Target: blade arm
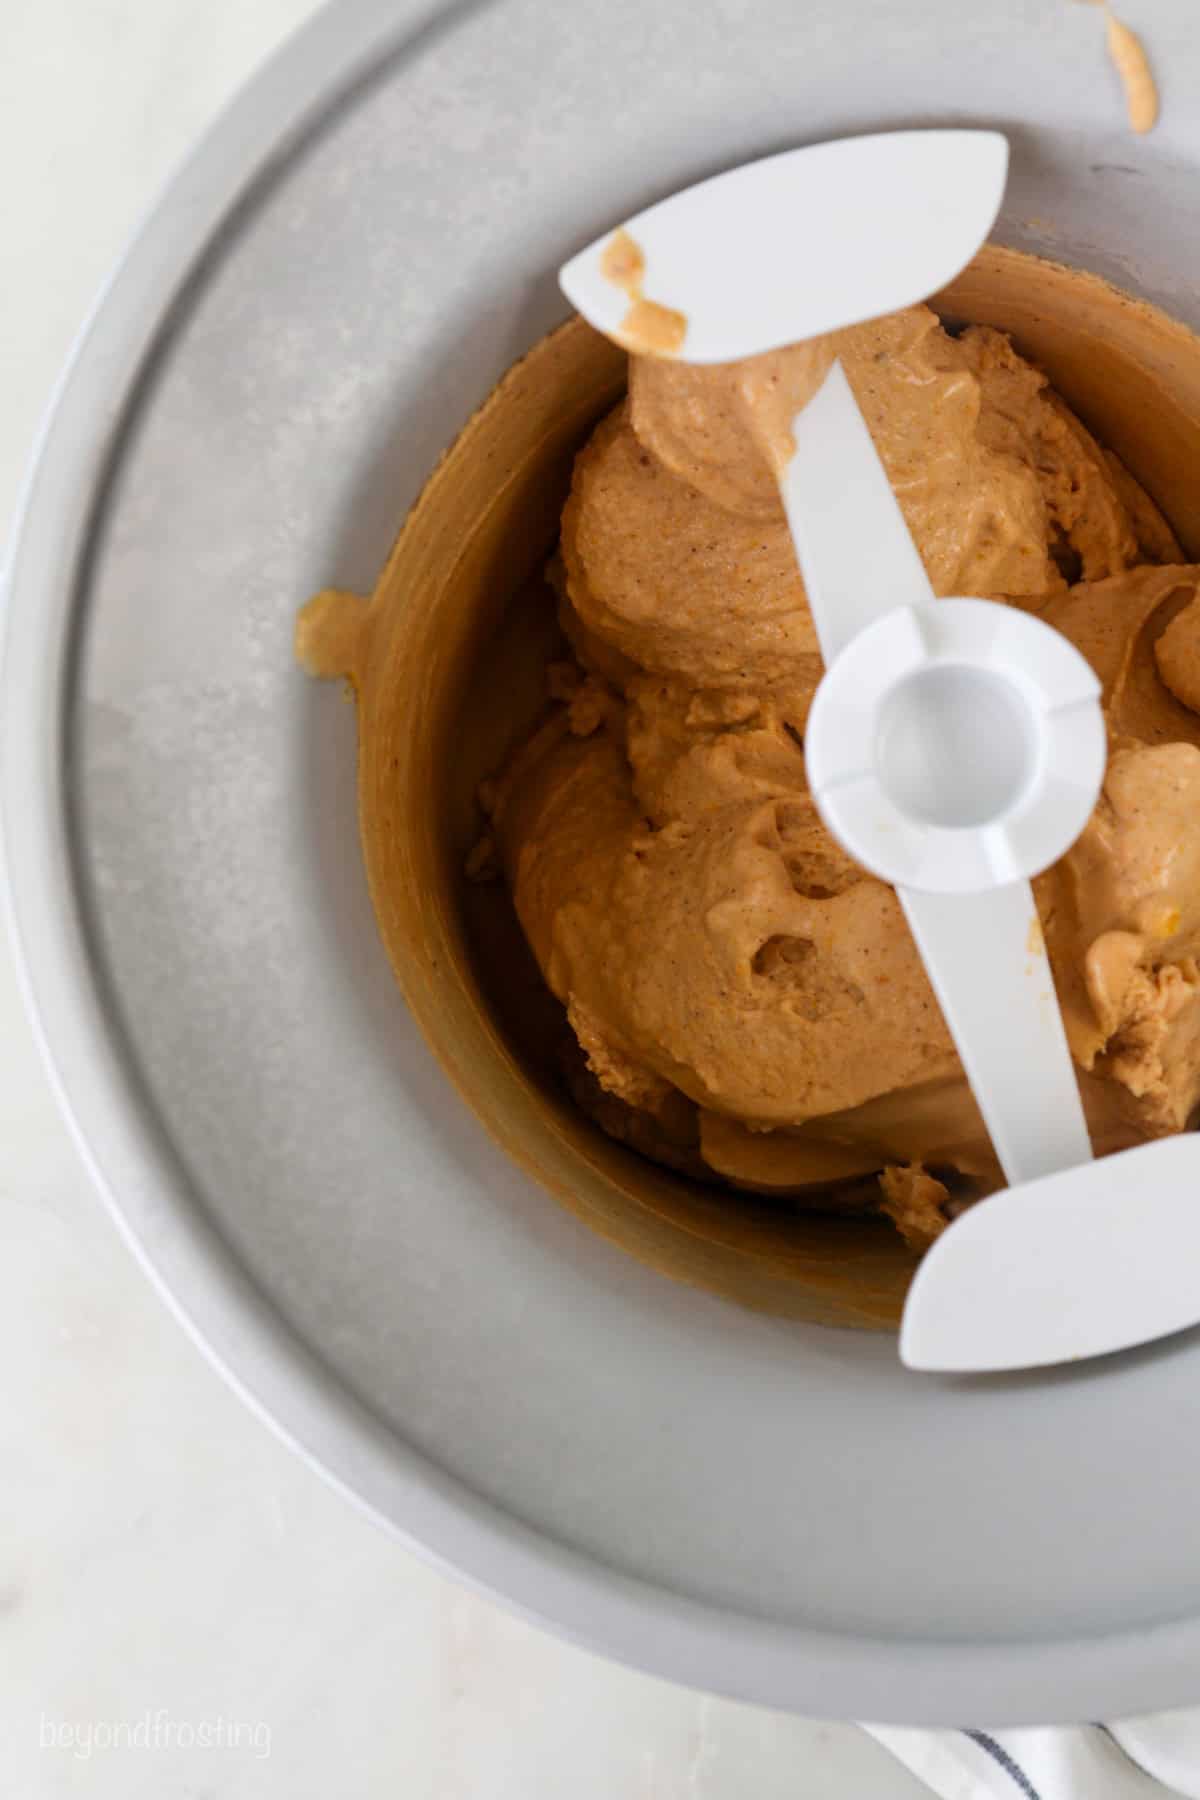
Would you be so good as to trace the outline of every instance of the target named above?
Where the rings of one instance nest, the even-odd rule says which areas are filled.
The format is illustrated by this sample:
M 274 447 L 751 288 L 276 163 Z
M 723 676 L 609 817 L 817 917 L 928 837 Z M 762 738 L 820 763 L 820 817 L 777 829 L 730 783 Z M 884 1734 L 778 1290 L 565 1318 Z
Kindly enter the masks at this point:
M 825 663 L 829 665 L 862 628 L 895 607 L 928 603 L 935 596 L 841 363 L 835 361 L 819 391 L 792 423 L 796 451 L 780 476 L 780 488 Z

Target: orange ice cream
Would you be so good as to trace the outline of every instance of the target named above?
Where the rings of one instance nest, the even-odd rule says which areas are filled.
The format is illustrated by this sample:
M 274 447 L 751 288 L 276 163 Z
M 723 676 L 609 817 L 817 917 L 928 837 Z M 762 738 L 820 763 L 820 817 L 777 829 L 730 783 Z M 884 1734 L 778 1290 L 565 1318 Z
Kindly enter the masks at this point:
M 770 463 L 836 354 L 842 361 L 936 592 L 995 597 L 1039 613 L 1076 642 L 1101 677 L 1112 748 L 1103 797 L 1082 839 L 1037 885 L 1038 904 L 1095 1145 L 1100 1153 L 1185 1126 L 1200 1097 L 1200 584 L 1156 507 L 1001 333 L 982 327 L 952 337 L 927 307 L 916 307 L 824 340 L 716 369 L 633 357 L 627 400 L 601 423 L 577 459 L 555 573 L 562 624 L 576 660 L 552 668 L 552 712 L 488 791 L 493 833 L 521 923 L 548 985 L 563 1003 L 581 1053 L 571 1086 L 599 1124 L 644 1152 L 699 1176 L 822 1206 L 883 1208 L 914 1243 L 927 1242 L 957 1208 L 1001 1181 L 992 1150 L 893 890 L 855 866 L 824 830 L 807 790 L 802 736 L 822 662 Z

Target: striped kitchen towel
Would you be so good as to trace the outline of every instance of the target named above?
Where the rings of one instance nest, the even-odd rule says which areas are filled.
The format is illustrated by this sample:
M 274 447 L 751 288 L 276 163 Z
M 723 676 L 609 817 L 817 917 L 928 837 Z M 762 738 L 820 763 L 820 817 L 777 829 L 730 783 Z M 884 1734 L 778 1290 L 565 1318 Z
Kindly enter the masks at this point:
M 934 1730 L 868 1725 L 864 1728 L 943 1800 L 1165 1800 L 1174 1795 L 1200 1800 L 1200 1711 L 1188 1710 L 1116 1724 L 1000 1730 Z

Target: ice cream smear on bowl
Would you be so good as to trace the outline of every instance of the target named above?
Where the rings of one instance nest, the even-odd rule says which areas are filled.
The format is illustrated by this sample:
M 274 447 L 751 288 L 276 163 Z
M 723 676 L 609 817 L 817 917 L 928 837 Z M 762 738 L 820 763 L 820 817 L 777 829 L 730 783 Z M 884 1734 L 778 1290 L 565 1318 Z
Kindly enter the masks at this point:
M 488 832 L 473 872 L 494 852 L 537 965 L 570 1024 L 569 1089 L 603 1131 L 698 1184 L 686 1240 L 770 1196 L 782 1219 L 886 1211 L 914 1247 L 927 1247 L 972 1200 L 1000 1189 L 1005 1177 L 894 886 L 847 853 L 817 811 L 806 760 L 809 714 L 823 671 L 822 645 L 780 497 L 777 465 L 750 423 L 770 413 L 787 439 L 789 405 L 820 393 L 835 354 L 863 417 L 931 592 L 993 602 L 996 613 L 1051 630 L 1085 660 L 1100 690 L 1108 750 L 1104 790 L 1074 843 L 1034 880 L 1035 907 L 1021 920 L 1021 970 L 1058 998 L 1092 1147 L 1102 1156 L 1182 1131 L 1200 1098 L 1196 952 L 1200 937 L 1200 715 L 1200 580 L 1155 504 L 999 329 L 946 329 L 918 295 L 897 293 L 887 315 L 779 348 L 764 356 L 706 364 L 634 354 L 625 397 L 601 419 L 577 456 L 552 572 L 567 649 L 552 650 L 543 720 L 484 784 Z M 358 654 L 366 778 L 364 832 L 381 923 L 413 1004 L 436 1045 L 444 1031 L 425 977 L 426 913 L 397 938 L 401 894 L 382 848 L 404 824 L 391 801 L 389 635 L 408 640 L 430 518 L 449 496 L 445 480 L 422 499 L 373 606 L 369 649 Z M 979 266 L 983 311 L 1007 326 L 1026 279 L 1069 332 L 1068 308 L 1097 306 L 1143 330 L 1128 300 L 1049 266 L 989 251 Z M 458 462 L 471 483 L 504 407 L 526 406 L 548 372 L 569 433 L 567 369 L 586 349 L 579 335 L 547 346 L 490 404 Z M 645 259 L 631 271 L 643 295 L 687 319 L 682 351 L 707 322 L 701 297 L 662 290 L 654 244 L 630 230 Z M 600 273 L 617 334 L 631 306 L 629 291 Z M 615 362 L 576 427 L 579 437 L 621 378 Z M 653 1208 L 677 1204 L 645 1163 Z M 866 519 L 846 533 L 846 559 L 861 558 Z M 1014 298 L 992 304 L 986 285 L 999 278 Z M 356 660 L 343 652 L 317 659 L 331 672 Z M 621 1239 L 640 1253 L 638 1213 Z M 486 1118 L 490 1108 L 476 1081 L 463 1081 Z M 404 608 L 389 600 L 404 565 Z

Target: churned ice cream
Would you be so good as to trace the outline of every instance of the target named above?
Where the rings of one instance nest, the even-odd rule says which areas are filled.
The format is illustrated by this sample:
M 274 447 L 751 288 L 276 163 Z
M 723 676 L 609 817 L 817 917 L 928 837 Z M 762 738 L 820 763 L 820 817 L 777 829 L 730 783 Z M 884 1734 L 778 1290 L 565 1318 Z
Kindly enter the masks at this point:
M 824 1207 L 882 1208 L 914 1244 L 926 1243 L 959 1207 L 1001 1183 L 1000 1171 L 894 892 L 848 859 L 822 826 L 805 785 L 804 726 L 822 662 L 772 470 L 772 452 L 837 355 L 843 363 L 936 593 L 987 596 L 1038 613 L 1076 643 L 1102 679 L 1111 750 L 1103 796 L 1080 842 L 1036 884 L 1039 911 L 1095 1146 L 1099 1154 L 1185 1127 L 1200 1100 L 1200 572 L 1188 565 L 1157 506 L 1000 332 L 978 326 L 952 336 L 927 307 L 917 307 L 826 339 L 716 369 L 633 356 L 627 397 L 579 452 L 553 574 L 570 655 L 550 667 L 548 717 L 486 791 L 491 833 L 526 937 L 579 1045 L 571 1086 L 601 1126 L 647 1155 L 697 1176 Z

